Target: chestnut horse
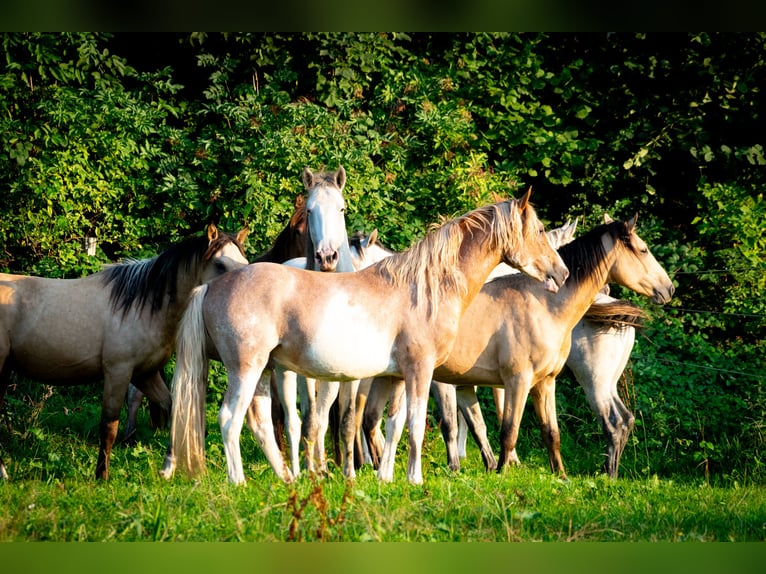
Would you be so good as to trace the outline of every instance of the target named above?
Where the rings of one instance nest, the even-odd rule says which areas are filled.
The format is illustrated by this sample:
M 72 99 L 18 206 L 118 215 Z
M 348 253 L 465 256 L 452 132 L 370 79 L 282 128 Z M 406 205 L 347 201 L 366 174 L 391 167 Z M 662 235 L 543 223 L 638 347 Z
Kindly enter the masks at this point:
M 103 398 L 96 478 L 108 479 L 110 455 L 118 430 L 119 415 L 131 382 L 166 410 L 170 409 L 170 394 L 158 374 L 173 352 L 177 324 L 193 289 L 208 280 L 246 262 L 242 246 L 248 231 L 242 230 L 235 236 L 223 233 L 211 224 L 206 234 L 174 245 L 154 258 L 112 265 L 97 273 L 79 279 L 54 279 L 6 274 L 0 274 L 0 400 L 7 389 L 12 371 L 43 383 L 65 385 L 91 383 L 103 380 Z M 0 476 L 8 478 L 7 470 L 0 460 Z
M 472 211 L 437 228 L 410 249 L 355 273 L 317 273 L 269 263 L 253 264 L 224 275 L 196 289 L 180 325 L 177 347 L 177 362 L 173 382 L 173 407 L 170 436 L 182 468 L 191 475 L 204 469 L 204 410 L 209 358 L 222 360 L 228 371 L 228 387 L 219 415 L 229 478 L 231 483 L 245 483 L 238 438 L 248 407 L 252 405 L 252 427 L 274 471 L 284 482 L 294 479 L 275 443 L 270 415 L 269 373 L 274 362 L 309 377 L 345 382 L 381 374 L 403 377 L 406 386 L 410 432 L 408 478 L 411 483 L 422 483 L 421 450 L 424 436 L 428 390 L 434 368 L 448 357 L 463 313 L 494 267 L 502 261 L 525 272 L 555 293 L 568 277 L 568 269 L 549 244 L 542 225 L 529 201 L 529 191 L 522 199 L 502 201 Z M 379 472 L 379 480 L 390 481 L 393 477 L 392 466 L 389 473 Z M 384 450 L 384 459 L 394 454 Z

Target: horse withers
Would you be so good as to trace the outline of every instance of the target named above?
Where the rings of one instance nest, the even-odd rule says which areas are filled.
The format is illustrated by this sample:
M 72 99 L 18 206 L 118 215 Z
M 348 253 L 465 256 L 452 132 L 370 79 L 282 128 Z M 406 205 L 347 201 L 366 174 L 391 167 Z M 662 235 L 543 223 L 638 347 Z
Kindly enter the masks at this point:
M 210 225 L 205 235 L 180 242 L 154 258 L 112 265 L 97 273 L 79 279 L 53 279 L 0 273 L 0 397 L 5 394 L 13 371 L 37 381 L 50 384 L 79 384 L 103 381 L 103 394 L 99 454 L 96 469 L 96 478 L 108 479 L 110 454 L 117 434 L 119 415 L 131 382 L 148 395 L 151 400 L 169 410 L 171 397 L 164 384 L 158 385 L 155 377 L 169 359 L 174 347 L 176 328 L 193 289 L 221 273 L 247 263 L 242 246 L 248 231 L 242 230 L 235 236 L 220 232 L 215 225 Z M 7 470 L 0 460 L 0 475 L 8 477 Z

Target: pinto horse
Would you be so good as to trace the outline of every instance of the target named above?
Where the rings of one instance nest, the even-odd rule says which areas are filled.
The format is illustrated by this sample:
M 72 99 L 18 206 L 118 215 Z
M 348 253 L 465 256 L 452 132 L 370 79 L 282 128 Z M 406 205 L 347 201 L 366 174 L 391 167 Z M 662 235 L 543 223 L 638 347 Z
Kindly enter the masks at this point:
M 242 245 L 248 231 L 242 230 L 235 236 L 223 233 L 211 224 L 204 235 L 174 245 L 154 258 L 112 265 L 97 273 L 79 279 L 54 279 L 6 274 L 0 274 L 0 400 L 7 389 L 13 371 L 47 384 L 83 384 L 103 380 L 103 398 L 96 478 L 108 479 L 110 455 L 118 430 L 119 415 L 131 382 L 166 410 L 170 410 L 170 394 L 158 374 L 172 353 L 177 326 L 190 294 L 195 287 L 226 271 L 246 263 Z M 0 460 L 0 476 L 8 478 L 7 470 Z
M 306 236 L 307 222 L 305 200 L 305 196 L 299 194 L 294 201 L 294 210 L 286 226 L 280 231 L 271 247 L 265 252 L 256 258 L 253 262 L 262 262 L 267 261 L 279 263 L 298 257 L 304 256 L 306 251 Z M 138 411 L 144 396 L 138 388 L 131 384 L 128 391 L 128 413 L 124 441 L 131 444 L 134 440 L 137 428 L 136 424 Z M 153 429 L 162 426 L 162 417 L 158 415 L 156 405 L 150 402 L 150 423 Z M 276 401 L 272 404 L 277 408 L 277 412 L 272 414 L 275 421 L 281 421 L 281 412 L 278 408 L 280 403 Z M 166 385 L 158 372 L 156 381 L 158 385 Z M 275 423 L 275 431 L 279 438 L 281 435 L 281 427 L 277 429 Z
M 245 483 L 239 440 L 247 408 L 252 405 L 253 431 L 278 478 L 288 482 L 294 478 L 275 443 L 270 416 L 269 372 L 274 362 L 309 377 L 346 382 L 380 374 L 402 377 L 406 385 L 410 431 L 408 478 L 411 483 L 422 483 L 421 449 L 424 436 L 428 390 L 434 368 L 449 356 L 461 316 L 493 268 L 502 261 L 532 276 L 551 291 L 559 291 L 569 271 L 549 244 L 542 225 L 529 201 L 529 192 L 521 199 L 504 201 L 479 208 L 440 226 L 411 248 L 356 273 L 317 273 L 269 263 L 253 264 L 224 275 L 196 289 L 181 322 L 177 344 L 177 363 L 174 375 L 171 438 L 181 469 L 192 475 L 204 470 L 204 410 L 209 358 L 221 360 L 228 370 L 228 386 L 218 418 L 222 433 L 229 481 L 236 484 Z M 379 480 L 392 481 L 393 473 L 379 473 Z

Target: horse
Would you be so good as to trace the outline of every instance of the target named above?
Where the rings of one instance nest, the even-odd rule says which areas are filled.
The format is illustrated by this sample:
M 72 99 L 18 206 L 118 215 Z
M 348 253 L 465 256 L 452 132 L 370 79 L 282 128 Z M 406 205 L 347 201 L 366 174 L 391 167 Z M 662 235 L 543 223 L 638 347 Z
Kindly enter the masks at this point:
M 421 449 L 424 433 L 428 389 L 434 367 L 448 357 L 462 313 L 479 290 L 491 270 L 502 261 L 522 270 L 553 292 L 560 290 L 569 273 L 560 256 L 552 249 L 529 198 L 530 189 L 522 199 L 510 199 L 476 209 L 437 227 L 411 248 L 355 273 L 317 273 L 269 263 L 253 264 L 228 273 L 196 289 L 181 322 L 177 344 L 177 362 L 173 380 L 173 409 L 171 419 L 171 442 L 177 449 L 179 466 L 191 476 L 204 470 L 204 401 L 209 358 L 223 361 L 228 373 L 228 386 L 218 418 L 223 440 L 229 481 L 238 485 L 245 482 L 239 443 L 242 424 L 249 406 L 250 426 L 277 476 L 287 483 L 294 478 L 275 444 L 270 417 L 268 374 L 275 363 L 312 378 L 350 381 L 381 374 L 403 377 L 406 383 L 410 437 L 408 480 L 414 484 L 422 483 Z M 378 473 L 379 480 L 392 481 L 393 474 Z
M 488 443 L 480 448 L 486 468 L 501 471 L 508 462 L 519 462 L 514 456 L 520 421 L 526 399 L 531 394 L 547 450 L 552 471 L 566 477 L 560 453 L 560 440 L 555 408 L 555 378 L 563 367 L 570 350 L 572 330 L 588 309 L 599 290 L 608 282 L 615 282 L 649 297 L 657 304 L 665 304 L 675 292 L 671 280 L 635 231 L 637 216 L 627 221 L 614 221 L 607 216 L 604 223 L 558 250 L 572 275 L 558 294 L 552 297 L 523 275 L 506 275 L 487 282 L 463 315 L 452 351 L 447 359 L 434 370 L 433 378 L 441 382 L 455 385 L 459 397 L 462 392 L 464 404 L 478 410 L 474 385 L 504 387 L 505 393 L 501 432 L 501 457 L 497 463 Z M 401 432 L 405 420 L 396 407 L 401 401 L 401 383 L 391 383 L 394 392 L 387 425 L 385 452 L 379 459 L 379 471 Z M 378 427 L 369 423 L 366 413 L 364 427 L 366 435 Z M 477 433 L 487 435 L 485 427 Z M 369 446 L 376 443 L 368 436 Z M 478 429 L 471 429 L 475 437 Z
M 607 294 L 600 293 L 583 320 L 577 324 L 572 333 L 572 344 L 567 364 L 584 391 L 591 410 L 597 415 L 607 444 L 604 472 L 612 478 L 617 478 L 620 460 L 636 418 L 619 397 L 618 382 L 627 364 L 635 341 L 635 333 L 645 316 L 641 310 L 611 297 Z
M 636 419 L 619 396 L 618 383 L 628 361 L 635 339 L 635 330 L 641 326 L 646 316 L 645 312 L 635 304 L 610 297 L 607 285 L 596 297 L 584 316 L 573 329 L 571 349 L 565 363 L 585 393 L 589 405 L 599 421 L 606 441 L 604 472 L 611 478 L 617 478 L 620 458 Z M 459 459 L 466 457 L 466 442 L 469 425 L 465 419 L 472 419 L 470 424 L 478 434 L 476 441 L 480 448 L 488 443 L 486 436 L 481 434 L 481 429 L 485 429 L 480 410 L 471 410 L 469 405 L 459 401 L 453 386 L 439 383 L 434 396 L 441 414 L 441 428 L 446 444 L 456 440 Z M 502 413 L 504 401 L 504 392 L 502 388 L 492 387 L 497 422 L 502 425 Z M 459 466 L 447 458 L 451 469 L 458 470 Z M 451 453 L 455 447 L 447 446 L 447 452 Z
M 324 272 L 350 272 L 355 270 L 349 245 L 345 222 L 345 203 L 343 192 L 347 177 L 343 167 L 339 166 L 337 171 L 315 173 L 306 167 L 302 175 L 308 198 L 306 204 L 307 217 L 305 255 L 289 259 L 283 264 L 294 267 Z M 295 478 L 300 472 L 299 447 L 302 436 L 307 439 L 317 434 L 316 388 L 323 389 L 332 383 L 310 379 L 302 381 L 302 385 L 298 385 L 298 374 L 277 364 L 274 370 L 275 387 L 279 401 L 272 401 L 272 405 L 280 403 L 290 452 L 291 470 Z M 316 471 L 312 443 L 307 443 L 307 468 L 311 473 Z M 298 413 L 297 400 L 300 393 L 303 421 Z M 343 397 L 355 394 L 351 384 Z M 278 413 L 272 407 L 272 423 Z M 275 434 L 281 435 L 281 429 L 275 427 Z M 249 416 L 248 423 L 254 418 Z
M 98 479 L 108 479 L 110 455 L 118 430 L 119 416 L 129 383 L 134 384 L 165 410 L 170 411 L 171 396 L 158 374 L 173 352 L 177 324 L 193 288 L 229 270 L 246 263 L 242 246 L 248 231 L 244 229 L 235 236 L 221 232 L 211 223 L 204 235 L 175 244 L 154 258 L 115 264 L 86 277 L 75 279 L 54 279 L 0 273 L 0 400 L 5 395 L 13 371 L 31 379 L 50 384 L 85 384 L 103 380 L 104 387 L 100 425 L 100 444 L 95 474 Z M 7 479 L 7 470 L 0 460 L 0 475 Z
M 304 195 L 298 195 L 295 200 L 293 213 L 285 227 L 280 231 L 271 247 L 261 255 L 255 258 L 253 262 L 271 261 L 278 263 L 305 255 L 307 221 Z M 128 410 L 126 426 L 123 441 L 129 444 L 134 442 L 137 428 L 136 423 L 138 410 L 145 395 L 136 386 L 131 384 L 128 390 L 127 400 Z M 163 417 L 154 404 L 150 402 L 150 427 L 157 428 L 163 426 Z M 155 385 L 166 385 L 158 371 Z M 273 415 L 275 421 L 281 420 L 281 411 L 277 410 Z M 281 436 L 279 429 L 275 429 L 277 436 Z M 274 405 L 279 408 L 279 402 L 275 401 Z

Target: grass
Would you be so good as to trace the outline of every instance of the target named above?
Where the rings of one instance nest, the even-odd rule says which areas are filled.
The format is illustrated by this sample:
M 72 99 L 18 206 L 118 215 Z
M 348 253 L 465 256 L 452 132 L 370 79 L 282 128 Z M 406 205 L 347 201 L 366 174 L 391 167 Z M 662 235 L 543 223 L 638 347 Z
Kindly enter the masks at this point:
M 405 475 L 406 445 L 400 445 L 394 483 L 381 485 L 370 467 L 364 466 L 353 483 L 345 480 L 337 468 L 326 478 L 301 477 L 293 486 L 278 482 L 250 434 L 244 431 L 242 439 L 247 486 L 237 488 L 227 483 L 223 451 L 212 409 L 208 434 L 208 473 L 195 481 L 178 476 L 168 483 L 158 476 L 167 440 L 167 431 L 150 432 L 143 417 L 137 447 L 118 446 L 113 453 L 109 482 L 94 480 L 97 445 L 98 401 L 90 397 L 74 399 L 58 391 L 32 400 L 17 400 L 11 425 L 3 425 L 0 436 L 11 480 L 0 486 L 0 541 L 378 541 L 382 542 L 557 541 L 762 541 L 766 539 L 766 488 L 759 484 L 712 486 L 696 477 L 634 477 L 611 480 L 599 473 L 576 472 L 563 482 L 549 472 L 543 450 L 530 444 L 520 452 L 526 463 L 501 474 L 485 472 L 473 443 L 460 473 L 447 471 L 443 443 L 437 432 L 430 427 L 423 457 L 425 485 L 408 485 Z M 577 453 L 563 453 L 572 460 Z

